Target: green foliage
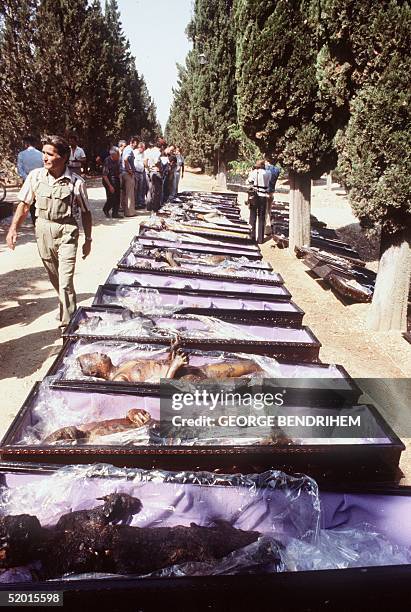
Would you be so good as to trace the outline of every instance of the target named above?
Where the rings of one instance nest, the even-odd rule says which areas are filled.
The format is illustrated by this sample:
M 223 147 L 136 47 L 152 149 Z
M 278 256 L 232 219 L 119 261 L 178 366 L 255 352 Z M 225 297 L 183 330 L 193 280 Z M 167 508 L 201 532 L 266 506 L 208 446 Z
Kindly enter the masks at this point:
M 188 55 L 185 68 L 180 68 L 179 83 L 174 95 L 167 132 L 172 140 L 182 145 L 189 160 L 198 163 L 216 173 L 220 164 L 236 158 L 238 143 L 236 139 L 231 138 L 229 128 L 236 120 L 235 44 L 231 18 L 232 8 L 232 0 L 196 0 L 194 7 L 194 18 L 187 28 L 187 35 L 193 42 L 193 49 Z M 200 64 L 200 54 L 206 63 Z
M 35 91 L 41 76 L 33 73 L 34 52 L 31 45 L 34 29 L 35 8 L 37 4 L 36 0 L 22 2 L 18 0 L 3 0 L 0 5 L 0 146 L 3 156 L 17 153 L 16 140 L 22 137 L 24 133 L 31 132 L 35 134 L 40 132 L 35 129 L 34 120 L 38 115 L 40 110 L 35 97 Z
M 300 174 L 310 174 L 314 179 L 336 165 L 336 153 L 333 140 L 337 127 L 346 120 L 348 107 L 345 97 L 336 98 L 320 88 L 317 79 L 317 71 L 322 71 L 321 44 L 321 22 L 320 3 L 308 0 L 293 1 L 235 0 L 235 19 L 237 34 L 237 53 L 238 111 L 239 123 L 249 138 L 256 142 L 264 153 L 273 154 L 283 166 Z
M 327 9 L 333 28 L 329 33 L 329 53 L 327 75 L 336 75 L 344 65 L 346 89 L 351 98 L 351 114 L 347 129 L 338 137 L 339 159 L 339 172 L 348 191 L 352 206 L 365 228 L 380 228 L 389 233 L 396 233 L 411 225 L 411 205 L 409 197 L 411 190 L 411 138 L 409 129 L 410 121 L 411 89 L 410 84 L 411 60 L 409 55 L 411 24 L 411 10 L 409 2 L 390 0 L 377 3 L 368 0 L 358 3 L 351 1 L 334 0 L 327 3 Z M 332 89 L 336 81 L 335 77 L 323 81 L 322 86 Z
M 78 134 L 90 160 L 100 148 L 122 137 L 128 137 L 143 130 L 154 137 L 160 130 L 156 116 L 156 111 L 143 78 L 139 76 L 122 29 L 116 0 L 106 0 L 104 14 L 99 0 L 20 0 L 5 0 L 0 9 L 0 85 L 3 92 L 0 101 L 0 113 L 8 118 L 0 124 L 0 145 L 11 159 L 21 146 L 21 138 L 24 133 L 65 133 L 74 129 Z
M 248 138 L 237 124 L 229 125 L 229 133 L 231 138 L 238 143 L 238 152 L 237 159 L 229 162 L 228 166 L 230 171 L 230 176 L 244 178 L 248 176 L 250 170 L 258 159 L 263 155 L 257 145 Z
M 192 126 L 190 120 L 190 109 L 193 86 L 193 52 L 191 51 L 187 56 L 185 66 L 177 65 L 178 73 L 177 87 L 173 91 L 174 97 L 169 116 L 165 132 L 167 142 L 171 143 L 180 147 L 184 154 L 189 165 L 196 166 L 204 162 L 198 158 L 198 152 L 192 130 Z

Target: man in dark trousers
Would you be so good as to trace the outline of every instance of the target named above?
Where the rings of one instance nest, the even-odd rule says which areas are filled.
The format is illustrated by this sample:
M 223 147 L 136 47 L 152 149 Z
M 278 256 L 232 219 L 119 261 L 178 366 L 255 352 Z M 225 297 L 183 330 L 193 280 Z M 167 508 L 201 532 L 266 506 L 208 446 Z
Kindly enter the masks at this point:
M 116 146 L 111 147 L 109 156 L 104 160 L 102 174 L 103 182 L 106 192 L 106 202 L 103 208 L 103 211 L 106 217 L 110 216 L 110 211 L 112 211 L 112 218 L 122 218 L 119 214 L 120 200 L 120 159 L 119 150 Z
M 251 226 L 252 236 L 259 244 L 264 242 L 264 234 L 268 192 L 270 178 L 270 174 L 265 169 L 265 164 L 264 160 L 258 160 L 254 168 L 250 173 L 247 181 L 252 187 L 253 192 L 250 196 L 249 201 L 250 215 L 249 222 Z

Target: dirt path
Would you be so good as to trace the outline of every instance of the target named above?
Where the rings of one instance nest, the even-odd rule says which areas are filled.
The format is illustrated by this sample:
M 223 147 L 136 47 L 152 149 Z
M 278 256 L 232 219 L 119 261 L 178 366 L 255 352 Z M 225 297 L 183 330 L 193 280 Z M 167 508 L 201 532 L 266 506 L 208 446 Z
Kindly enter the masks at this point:
M 16 250 L 10 253 L 5 245 L 6 222 L 0 223 L 0 255 L 2 264 L 0 278 L 0 387 L 3 399 L 0 415 L 0 437 L 4 434 L 35 381 L 43 379 L 62 345 L 57 328 L 57 301 L 37 253 L 33 229 L 28 220 L 23 227 Z M 282 274 L 295 302 L 305 311 L 304 324 L 309 325 L 322 344 L 321 359 L 325 362 L 342 364 L 353 377 L 379 377 L 384 378 L 411 377 L 411 346 L 404 341 L 399 333 L 373 334 L 366 330 L 363 323 L 368 305 L 362 304 L 346 306 L 329 290 L 325 290 L 307 273 L 304 265 L 286 252 L 273 247 L 270 240 L 262 246 L 263 255 L 271 262 L 275 270 Z M 98 285 L 103 283 L 138 231 L 138 223 L 146 216 L 142 215 L 132 219 L 106 219 L 101 211 L 104 199 L 104 191 L 99 181 L 90 182 L 89 192 L 94 222 L 92 253 L 86 261 L 78 257 L 75 281 L 79 305 L 90 305 Z M 374 246 L 368 244 L 358 231 L 358 224 L 343 193 L 337 189 L 329 192 L 323 184 L 313 188 L 313 213 L 330 226 L 341 230 L 341 235 L 350 237 L 362 246 L 372 267 L 376 267 Z M 209 177 L 187 173 L 179 189 L 216 190 L 216 184 Z M 288 198 L 287 187 L 281 185 L 276 199 L 284 200 Z M 392 407 L 390 418 L 395 421 L 396 407 Z

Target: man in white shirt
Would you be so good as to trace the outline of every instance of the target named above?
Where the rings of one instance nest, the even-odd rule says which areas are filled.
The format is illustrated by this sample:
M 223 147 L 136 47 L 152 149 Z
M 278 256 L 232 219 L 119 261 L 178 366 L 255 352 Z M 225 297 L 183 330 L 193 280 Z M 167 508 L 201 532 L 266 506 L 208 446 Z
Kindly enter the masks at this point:
M 71 134 L 68 140 L 70 147 L 70 154 L 69 158 L 68 167 L 71 171 L 81 176 L 81 171 L 82 165 L 86 164 L 86 156 L 84 150 L 78 146 L 78 139 L 75 134 Z
M 119 150 L 120 162 L 120 210 L 124 212 L 124 208 L 126 192 L 124 178 L 121 168 L 122 160 L 122 155 L 124 150 L 128 143 L 124 140 L 119 140 L 118 144 L 117 146 Z
M 144 209 L 145 205 L 145 196 L 146 188 L 145 169 L 144 160 L 145 146 L 145 142 L 139 142 L 137 147 L 134 151 L 135 184 L 136 208 L 140 209 Z
M 249 174 L 247 181 L 252 187 L 254 192 L 249 201 L 250 215 L 249 222 L 251 226 L 252 237 L 260 244 L 264 242 L 265 219 L 266 215 L 268 191 L 271 176 L 269 172 L 265 170 L 265 160 L 260 160 L 256 162 L 255 168 Z M 257 220 L 258 222 L 258 230 L 257 227 Z
M 19 175 L 24 181 L 32 170 L 43 167 L 43 156 L 42 152 L 35 148 L 35 138 L 32 136 L 26 136 L 23 140 L 25 148 L 23 151 L 19 152 L 17 159 L 17 170 Z M 33 203 L 30 207 L 30 213 L 32 220 L 34 226 L 35 224 L 36 217 L 35 212 L 35 204 Z
M 144 152 L 144 161 L 145 167 L 149 170 L 147 171 L 153 170 L 155 166 L 159 160 L 161 155 L 161 151 L 159 147 L 154 145 L 153 142 L 149 142 L 148 146 Z
M 124 189 L 124 198 L 123 205 L 125 217 L 129 217 L 136 216 L 135 203 L 136 198 L 135 194 L 136 176 L 134 163 L 135 159 L 134 155 L 134 151 L 137 147 L 138 143 L 138 138 L 135 136 L 130 139 L 130 144 L 123 149 L 120 160 L 120 168 L 121 178 Z

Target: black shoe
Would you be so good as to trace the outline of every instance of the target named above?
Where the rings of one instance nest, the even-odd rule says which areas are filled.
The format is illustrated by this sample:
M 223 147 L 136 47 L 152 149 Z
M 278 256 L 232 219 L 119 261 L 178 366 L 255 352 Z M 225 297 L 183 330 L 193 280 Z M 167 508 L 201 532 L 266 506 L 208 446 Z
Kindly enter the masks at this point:
M 110 218 L 110 215 L 108 211 L 104 209 L 103 210 L 104 215 L 108 218 Z
M 112 217 L 113 218 L 123 218 L 123 216 L 119 214 L 114 214 L 113 212 Z

